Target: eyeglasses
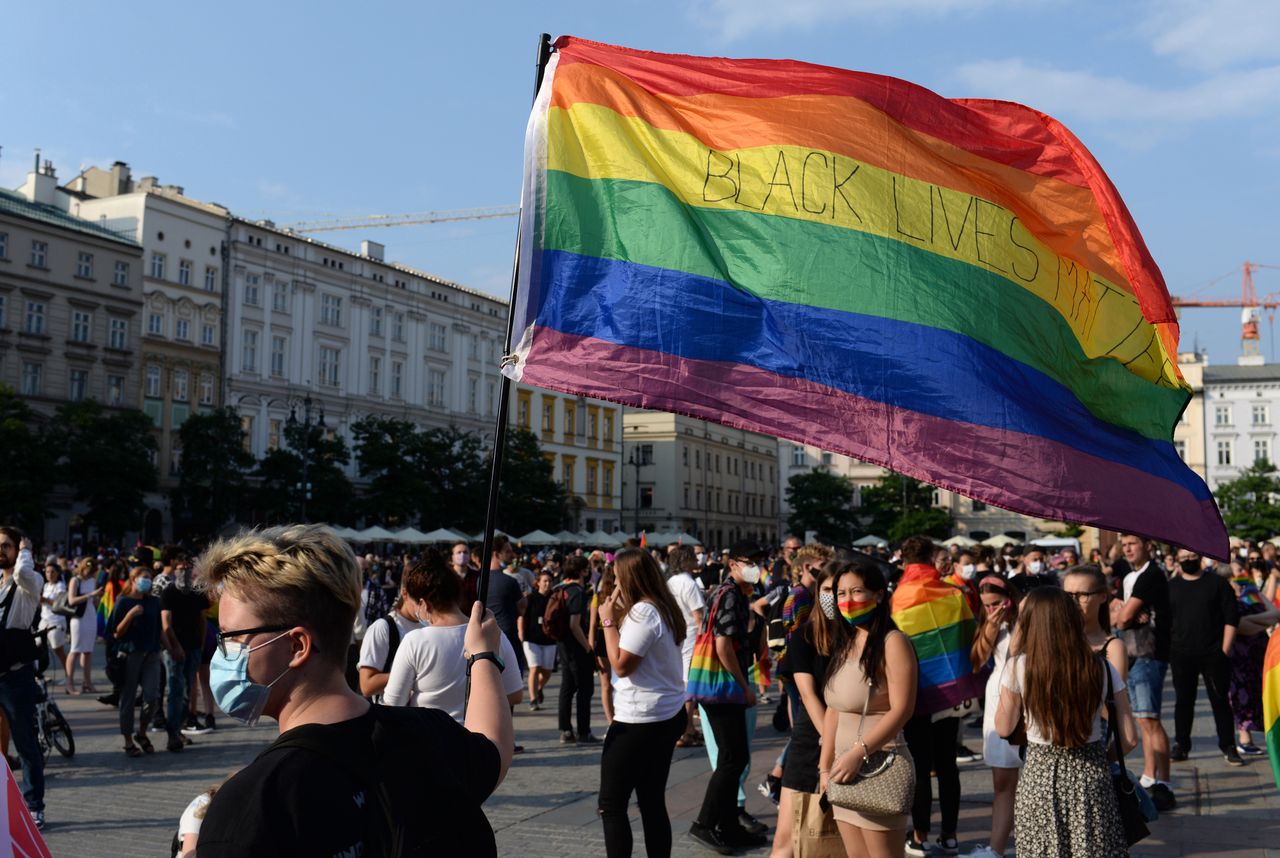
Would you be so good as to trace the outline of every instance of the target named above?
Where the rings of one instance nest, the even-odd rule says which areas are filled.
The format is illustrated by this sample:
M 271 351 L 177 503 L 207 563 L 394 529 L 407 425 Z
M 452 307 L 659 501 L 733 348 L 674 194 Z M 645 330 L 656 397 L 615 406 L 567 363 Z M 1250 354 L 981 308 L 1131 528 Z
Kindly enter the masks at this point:
M 1105 593 L 1105 590 L 1092 590 L 1090 591 L 1066 592 L 1066 595 L 1078 601 L 1086 601 L 1093 596 Z
M 234 655 L 229 654 L 226 644 L 228 639 L 270 632 L 283 632 L 293 628 L 293 625 L 271 625 L 240 630 L 221 632 L 216 635 L 218 648 L 224 658 L 238 659 L 248 647 L 241 646 L 234 649 Z M 236 640 L 231 643 L 238 643 Z

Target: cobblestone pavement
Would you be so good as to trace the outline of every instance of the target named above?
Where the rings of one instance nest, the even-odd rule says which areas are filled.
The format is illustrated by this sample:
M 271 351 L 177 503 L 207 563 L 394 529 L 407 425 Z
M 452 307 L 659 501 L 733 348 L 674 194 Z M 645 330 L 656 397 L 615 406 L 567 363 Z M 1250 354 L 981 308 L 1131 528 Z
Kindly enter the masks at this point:
M 167 753 L 156 734 L 157 753 L 132 760 L 123 754 L 115 713 L 90 696 L 72 697 L 57 692 L 57 701 L 73 725 L 78 753 L 69 761 L 54 755 L 47 770 L 47 840 L 55 857 L 165 856 L 179 816 L 190 799 L 252 758 L 274 735 L 274 724 L 245 728 L 221 718 L 217 732 L 195 737 L 195 745 L 178 754 Z M 516 759 L 506 780 L 485 807 L 496 833 L 500 854 L 545 858 L 604 855 L 601 827 L 595 812 L 600 747 L 560 746 L 554 710 L 556 680 L 545 696 L 549 705 L 538 713 L 517 707 L 517 738 L 527 751 Z M 1153 826 L 1155 835 L 1137 846 L 1134 856 L 1238 856 L 1242 858 L 1280 858 L 1280 799 L 1265 758 L 1236 770 L 1224 766 L 1210 738 L 1211 720 L 1203 698 L 1197 718 L 1196 747 L 1189 762 L 1174 766 L 1180 806 Z M 704 749 L 677 749 L 669 781 L 667 799 L 673 822 L 675 856 L 709 856 L 685 834 L 700 805 L 709 771 Z M 961 845 L 964 852 L 986 839 L 991 777 L 980 763 L 962 764 Z M 774 807 L 754 789 L 786 741 L 772 729 L 764 711 L 755 743 L 747 810 L 773 827 Z M 643 855 L 643 840 L 633 803 L 636 855 Z M 966 730 L 966 743 L 973 749 L 981 747 L 976 730 Z M 604 732 L 597 694 L 594 721 L 599 735 Z M 1130 767 L 1140 767 L 1140 752 L 1130 757 Z M 766 848 L 749 854 L 766 855 Z

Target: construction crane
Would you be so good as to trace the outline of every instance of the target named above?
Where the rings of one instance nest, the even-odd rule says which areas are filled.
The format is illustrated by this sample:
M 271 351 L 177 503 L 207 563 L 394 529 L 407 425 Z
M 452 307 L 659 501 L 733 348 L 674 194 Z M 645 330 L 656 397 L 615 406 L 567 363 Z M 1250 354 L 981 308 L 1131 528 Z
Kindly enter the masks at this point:
M 460 221 L 518 217 L 520 210 L 518 206 L 503 206 L 499 207 L 476 208 L 390 215 L 371 215 L 303 222 L 287 225 L 283 227 L 297 233 L 312 233 L 373 228 L 384 228 Z
M 1241 299 L 1209 300 L 1184 299 L 1173 295 L 1172 302 L 1175 308 L 1202 307 L 1239 307 L 1241 311 L 1241 356 L 1257 358 L 1261 354 L 1259 327 L 1262 309 L 1267 309 L 1269 320 L 1273 322 L 1276 308 L 1280 306 L 1280 294 L 1271 293 L 1259 298 L 1254 283 L 1254 273 L 1261 268 L 1280 269 L 1280 266 L 1244 261 L 1242 265 Z M 1219 276 L 1214 283 L 1223 278 Z

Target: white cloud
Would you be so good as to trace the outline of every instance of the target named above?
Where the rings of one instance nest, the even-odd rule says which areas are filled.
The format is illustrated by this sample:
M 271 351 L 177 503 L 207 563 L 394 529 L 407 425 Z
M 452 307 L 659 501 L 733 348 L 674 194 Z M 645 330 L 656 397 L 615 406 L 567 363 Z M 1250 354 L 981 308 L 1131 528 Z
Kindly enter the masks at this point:
M 1214 70 L 1280 59 L 1280 3 L 1269 0 L 1164 0 L 1152 4 L 1139 30 L 1150 39 L 1155 54 L 1173 58 L 1191 67 Z
M 1031 64 L 1019 58 L 969 63 L 956 70 L 959 81 L 968 88 L 967 96 L 1009 100 L 1023 103 L 1068 122 L 1082 120 L 1167 125 L 1233 117 L 1250 116 L 1274 110 L 1280 103 L 1280 65 L 1241 71 L 1222 71 L 1181 87 L 1154 87 L 1117 77 Z
M 857 16 L 868 16 L 881 19 L 907 14 L 921 16 L 942 16 L 957 12 L 968 13 L 1005 0 L 781 0 L 697 0 L 690 12 L 690 17 L 700 25 L 714 32 L 726 43 L 763 31 L 808 30 L 843 22 Z

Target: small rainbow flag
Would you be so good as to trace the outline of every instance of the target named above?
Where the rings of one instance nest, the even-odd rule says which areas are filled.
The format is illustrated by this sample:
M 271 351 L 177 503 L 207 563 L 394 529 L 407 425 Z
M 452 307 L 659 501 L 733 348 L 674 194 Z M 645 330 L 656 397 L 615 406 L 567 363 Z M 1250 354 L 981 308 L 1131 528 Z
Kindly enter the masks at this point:
M 1241 589 L 1238 599 L 1241 604 L 1248 606 L 1259 606 L 1263 604 L 1263 598 L 1252 577 L 1245 575 L 1234 576 L 1230 579 L 1232 584 L 1238 585 Z
M 108 580 L 103 586 L 103 592 L 99 599 L 97 609 L 97 628 L 99 637 L 105 637 L 107 625 L 113 609 L 117 594 L 117 590 L 123 590 L 123 583 Z
M 915 713 L 932 714 L 954 706 L 967 699 L 979 697 L 983 694 L 983 675 L 974 672 L 970 660 L 970 651 L 978 625 L 961 590 L 942 581 L 935 568 L 927 564 L 908 564 L 891 600 L 892 618 L 899 629 L 909 636 L 916 652 L 919 664 L 918 690 Z
M 1265 739 L 1277 788 L 1280 788 L 1280 633 L 1273 633 L 1266 651 L 1263 670 L 1263 722 L 1266 727 Z

